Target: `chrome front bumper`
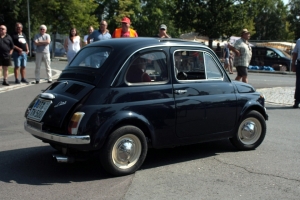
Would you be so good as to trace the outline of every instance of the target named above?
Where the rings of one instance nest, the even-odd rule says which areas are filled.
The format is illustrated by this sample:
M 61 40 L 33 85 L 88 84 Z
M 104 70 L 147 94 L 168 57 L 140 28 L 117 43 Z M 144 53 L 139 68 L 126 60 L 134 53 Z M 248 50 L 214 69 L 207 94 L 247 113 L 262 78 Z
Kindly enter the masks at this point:
M 57 142 L 65 144 L 89 144 L 90 142 L 90 136 L 88 135 L 81 136 L 67 135 L 60 135 L 52 133 L 47 133 L 33 127 L 26 123 L 28 122 L 26 120 L 24 123 L 24 129 L 34 136 L 38 137 L 39 138 L 43 138 L 48 140 Z

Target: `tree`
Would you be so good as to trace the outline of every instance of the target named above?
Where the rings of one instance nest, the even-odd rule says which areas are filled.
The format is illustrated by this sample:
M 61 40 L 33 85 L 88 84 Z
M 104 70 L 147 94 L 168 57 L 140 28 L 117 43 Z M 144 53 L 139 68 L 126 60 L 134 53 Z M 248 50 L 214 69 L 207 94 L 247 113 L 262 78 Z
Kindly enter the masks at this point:
M 174 7 L 174 1 L 172 0 L 154 0 L 150 1 L 142 1 L 142 11 L 139 16 L 136 25 L 136 27 L 139 33 L 139 35 L 144 36 L 148 36 L 152 37 L 154 35 L 158 33 L 160 23 L 161 24 L 166 24 L 168 29 L 168 34 L 169 34 L 173 37 L 179 36 L 179 32 L 175 29 L 172 19 L 171 12 L 172 11 L 170 8 Z
M 141 14 L 141 4 L 139 0 L 97 0 L 98 8 L 96 9 L 98 13 L 96 14 L 99 18 L 101 15 L 101 19 L 105 19 L 108 23 L 108 27 L 111 31 L 111 34 L 116 28 L 120 27 L 120 22 L 123 17 L 129 17 L 131 21 L 132 27 L 133 28 L 135 28 L 135 25 L 138 20 L 138 19 Z
M 261 40 L 276 40 L 287 39 L 288 35 L 287 30 L 286 17 L 287 19 L 287 6 L 285 6 L 281 0 L 254 0 L 251 2 L 251 6 L 254 12 L 253 13 L 255 17 L 254 16 L 254 20 L 256 33 L 250 37 L 253 39 L 253 38 Z
M 209 37 L 209 46 L 212 47 L 212 40 L 217 39 L 221 37 L 229 37 L 235 34 L 239 34 L 240 30 L 246 26 L 244 26 L 247 21 L 247 6 L 249 6 L 248 1 L 226 0 L 199 0 L 201 1 L 187 0 L 183 1 L 177 0 L 175 4 L 174 16 L 174 20 L 176 23 L 177 28 L 181 30 L 194 31 L 201 35 Z
M 289 5 L 290 7 L 290 13 L 288 17 L 288 21 L 289 21 L 291 25 L 290 28 L 291 31 L 294 32 L 295 38 L 294 38 L 295 40 L 299 38 L 300 38 L 300 0 L 291 0 Z
M 77 0 L 66 0 L 62 1 L 58 0 L 40 0 L 38 1 L 31 1 L 32 14 L 33 12 L 37 18 L 39 23 L 34 25 L 38 26 L 41 24 L 46 24 L 49 28 L 48 32 L 52 32 L 55 33 L 59 32 L 64 33 L 68 33 L 71 27 L 75 27 L 80 34 L 84 34 L 90 25 L 98 26 L 99 23 L 95 15 L 91 14 L 96 10 L 97 4 L 92 0 L 83 0 L 85 1 Z

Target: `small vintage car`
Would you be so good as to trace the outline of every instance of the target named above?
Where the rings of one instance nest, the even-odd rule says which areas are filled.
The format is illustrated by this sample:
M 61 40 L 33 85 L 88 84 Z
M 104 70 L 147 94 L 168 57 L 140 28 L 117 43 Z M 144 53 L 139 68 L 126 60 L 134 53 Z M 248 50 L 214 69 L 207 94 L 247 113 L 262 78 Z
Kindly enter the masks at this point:
M 251 85 L 231 80 L 214 52 L 208 47 L 195 42 L 172 39 L 148 38 L 120 38 L 96 42 L 88 45 L 79 51 L 74 58 L 62 72 L 58 80 L 51 85 L 35 98 L 26 110 L 24 128 L 33 135 L 61 152 L 53 155 L 58 162 L 70 162 L 94 155 L 98 155 L 105 170 L 114 175 L 118 176 L 133 173 L 141 167 L 147 154 L 148 148 L 161 148 L 178 146 L 223 139 L 230 139 L 231 143 L 239 150 L 253 150 L 261 144 L 266 134 L 266 121 L 268 117 L 264 104 L 265 100 L 263 95 L 257 92 Z

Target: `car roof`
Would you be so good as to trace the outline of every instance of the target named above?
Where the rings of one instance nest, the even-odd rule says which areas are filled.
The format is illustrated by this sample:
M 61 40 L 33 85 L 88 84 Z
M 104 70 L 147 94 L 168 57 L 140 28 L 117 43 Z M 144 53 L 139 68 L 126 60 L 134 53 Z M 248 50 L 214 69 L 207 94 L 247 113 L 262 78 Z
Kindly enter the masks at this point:
M 125 46 L 129 46 L 138 48 L 142 47 L 159 46 L 186 46 L 203 47 L 208 48 L 207 46 L 202 44 L 198 42 L 190 41 L 180 39 L 168 38 L 164 38 L 139 37 L 135 38 L 113 38 L 113 39 L 97 41 L 90 44 L 87 46 L 110 46 L 114 48 L 124 48 Z

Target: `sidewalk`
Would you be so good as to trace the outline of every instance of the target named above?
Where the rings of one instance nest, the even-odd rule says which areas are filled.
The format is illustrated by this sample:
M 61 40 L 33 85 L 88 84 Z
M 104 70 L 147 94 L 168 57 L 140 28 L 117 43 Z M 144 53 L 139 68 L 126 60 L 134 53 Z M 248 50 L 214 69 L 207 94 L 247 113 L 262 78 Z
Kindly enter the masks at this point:
M 266 99 L 266 103 L 276 104 L 277 105 L 292 106 L 294 103 L 293 95 L 294 96 L 295 87 L 277 87 L 275 88 L 271 88 L 257 89 L 257 91 L 262 93 L 264 94 Z M 8 80 L 10 84 L 10 86 L 3 86 L 2 83 L 3 78 L 1 76 L 0 89 L 0 94 L 9 91 L 21 88 L 35 85 L 35 80 L 34 67 L 30 67 L 26 68 L 26 74 L 27 80 L 30 84 L 25 84 L 23 83 L 19 84 L 15 84 L 15 79 L 13 74 L 9 74 Z M 262 73 L 283 74 L 296 74 L 293 72 L 277 72 L 279 71 L 274 72 L 257 70 L 249 70 L 250 73 Z M 41 83 L 45 83 L 47 82 L 46 78 L 42 78 L 47 76 L 46 75 L 43 65 L 41 71 L 41 76 L 40 85 Z M 60 70 L 52 69 L 53 81 L 55 81 L 59 76 L 61 72 Z M 56 59 L 52 61 L 66 61 L 66 58 L 54 58 Z

